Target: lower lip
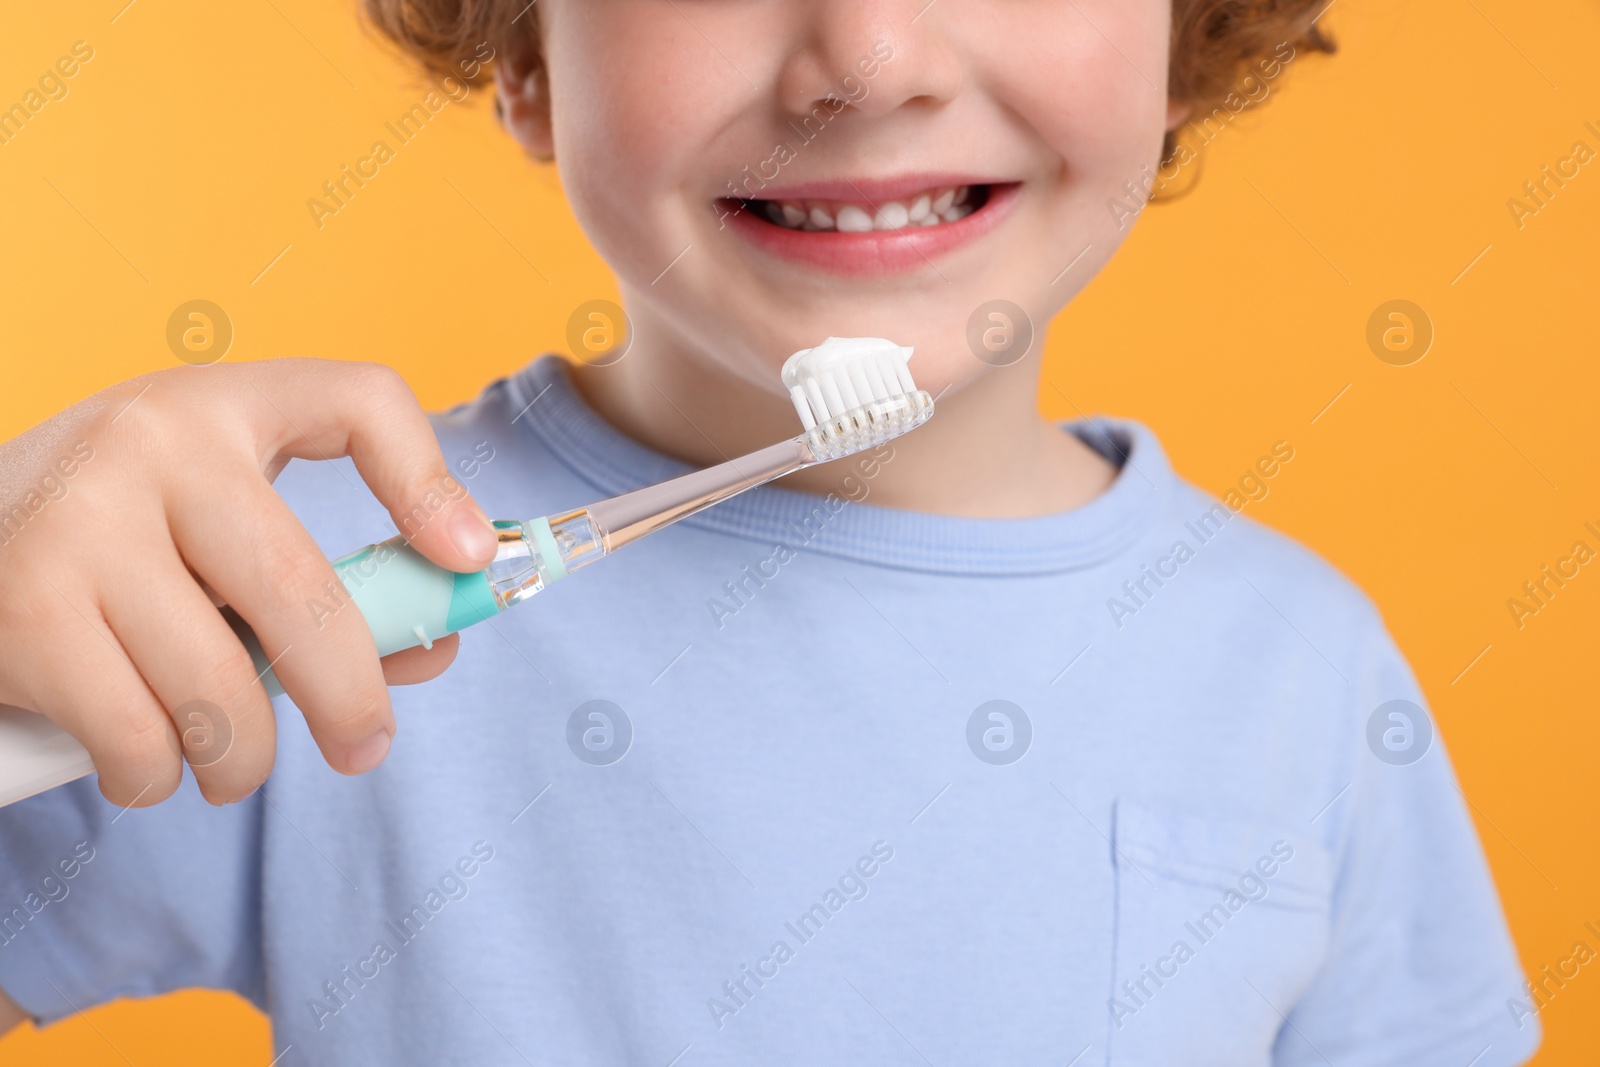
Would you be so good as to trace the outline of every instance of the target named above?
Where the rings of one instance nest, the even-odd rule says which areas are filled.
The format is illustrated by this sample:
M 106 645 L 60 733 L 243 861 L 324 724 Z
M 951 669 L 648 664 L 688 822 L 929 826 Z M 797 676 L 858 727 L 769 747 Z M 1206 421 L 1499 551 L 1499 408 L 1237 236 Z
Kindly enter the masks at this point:
M 957 221 L 933 226 L 909 226 L 896 230 L 855 233 L 793 230 L 762 220 L 749 210 L 727 215 L 723 224 L 747 239 L 758 249 L 786 260 L 837 275 L 854 276 L 883 276 L 907 273 L 922 267 L 931 267 L 934 260 L 970 243 L 994 229 L 1012 211 L 1018 199 L 1020 184 L 990 185 L 987 199 L 981 208 Z

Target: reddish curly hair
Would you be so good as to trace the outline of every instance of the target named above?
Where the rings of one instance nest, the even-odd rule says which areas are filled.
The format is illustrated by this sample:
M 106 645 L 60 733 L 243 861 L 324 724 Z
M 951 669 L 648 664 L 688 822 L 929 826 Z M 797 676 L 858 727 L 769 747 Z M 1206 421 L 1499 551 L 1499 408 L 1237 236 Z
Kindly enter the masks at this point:
M 1257 101 L 1240 85 L 1266 71 L 1276 55 L 1281 65 L 1286 46 L 1291 57 L 1304 52 L 1333 53 L 1333 43 L 1316 25 L 1329 0 L 1173 0 L 1172 38 L 1169 56 L 1169 96 L 1190 105 L 1193 116 L 1217 115 L 1225 105 L 1232 115 Z M 369 23 L 428 71 L 476 82 L 484 76 L 484 70 L 472 60 L 478 47 L 487 41 L 499 55 L 512 45 L 525 46 L 537 38 L 534 5 L 526 0 L 361 0 Z M 1178 137 L 1168 134 L 1163 159 L 1170 160 L 1177 147 Z
M 1173 0 L 1172 42 L 1169 57 L 1168 96 L 1191 105 L 1191 121 L 1201 130 L 1207 118 L 1225 108 L 1230 115 L 1257 102 L 1250 81 L 1268 77 L 1291 57 L 1307 52 L 1332 54 L 1335 50 L 1332 40 L 1316 25 L 1331 0 Z M 1163 161 L 1170 160 L 1177 148 L 1178 136 L 1169 132 L 1164 148 Z

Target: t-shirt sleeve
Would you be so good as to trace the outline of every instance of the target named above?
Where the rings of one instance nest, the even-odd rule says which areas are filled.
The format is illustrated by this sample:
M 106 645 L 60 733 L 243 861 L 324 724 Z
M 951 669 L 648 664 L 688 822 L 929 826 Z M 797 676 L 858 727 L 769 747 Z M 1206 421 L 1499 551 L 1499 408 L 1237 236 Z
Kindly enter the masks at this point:
M 1523 986 L 1524 977 L 1467 804 L 1413 674 L 1385 632 L 1378 626 L 1357 685 L 1360 693 L 1348 792 L 1327 811 L 1341 816 L 1335 853 L 1340 857 L 1331 904 L 1329 949 L 1321 971 L 1288 1016 L 1275 1046 L 1274 1067 L 1324 1067 L 1329 1062 L 1356 1067 L 1465 1067 L 1505 1067 L 1526 1062 L 1538 1046 L 1541 1030 Z
M 263 983 L 259 893 L 260 793 L 220 809 L 207 804 L 187 773 L 183 785 L 169 800 L 149 808 L 124 810 L 103 799 L 92 776 L 0 810 L 0 988 L 30 1016 L 47 1023 L 117 997 L 145 997 L 192 986 L 233 990 L 261 1005 Z

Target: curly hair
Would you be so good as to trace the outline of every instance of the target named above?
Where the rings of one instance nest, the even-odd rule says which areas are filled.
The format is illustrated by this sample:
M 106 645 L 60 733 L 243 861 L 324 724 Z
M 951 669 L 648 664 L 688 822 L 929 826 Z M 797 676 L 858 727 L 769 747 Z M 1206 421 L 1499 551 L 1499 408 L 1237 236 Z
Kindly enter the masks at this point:
M 1189 104 L 1192 116 L 1216 115 L 1224 106 L 1232 115 L 1256 102 L 1249 82 L 1275 76 L 1278 66 L 1302 52 L 1334 53 L 1334 43 L 1316 24 L 1329 5 L 1328 0 L 1173 0 L 1172 41 L 1169 58 L 1168 97 Z M 1168 133 L 1162 161 L 1170 160 L 1177 148 L 1178 134 Z
M 1302 52 L 1333 53 L 1334 45 L 1317 24 L 1329 0 L 1173 0 L 1168 96 L 1188 104 L 1195 115 L 1218 114 L 1225 104 L 1232 115 L 1257 101 L 1240 87 L 1259 71 L 1277 70 L 1267 65 Z M 485 41 L 500 54 L 510 45 L 537 40 L 534 5 L 523 0 L 361 0 L 369 23 L 429 72 L 477 81 L 484 71 L 472 58 Z M 1176 134 L 1167 134 L 1162 160 L 1171 160 L 1179 142 Z M 1230 98 L 1243 101 L 1235 107 Z

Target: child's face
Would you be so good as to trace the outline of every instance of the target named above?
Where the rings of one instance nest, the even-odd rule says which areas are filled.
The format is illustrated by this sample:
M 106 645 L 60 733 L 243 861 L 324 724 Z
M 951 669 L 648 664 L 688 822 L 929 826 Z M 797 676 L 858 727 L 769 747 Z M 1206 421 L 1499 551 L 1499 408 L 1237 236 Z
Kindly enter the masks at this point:
M 935 391 L 986 370 L 968 344 L 969 319 L 986 302 L 1004 299 L 1025 308 L 1037 329 L 1098 271 L 1127 231 L 1127 209 L 1138 205 L 1123 183 L 1147 189 L 1168 124 L 1178 118 L 1165 97 L 1171 0 L 606 0 L 541 0 L 538 7 L 550 106 L 510 107 L 510 126 L 532 150 L 553 153 L 577 218 L 618 276 L 640 341 L 666 342 L 764 389 L 779 390 L 776 370 L 786 356 L 829 335 L 877 335 L 915 346 L 918 383 Z M 888 223 L 930 207 L 951 188 L 967 188 L 967 214 L 954 222 L 840 233 L 878 214 Z M 787 200 L 790 218 L 820 206 L 824 229 L 784 227 L 768 218 Z M 1122 200 L 1121 227 L 1109 205 Z

